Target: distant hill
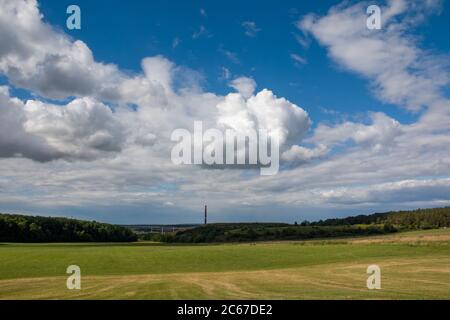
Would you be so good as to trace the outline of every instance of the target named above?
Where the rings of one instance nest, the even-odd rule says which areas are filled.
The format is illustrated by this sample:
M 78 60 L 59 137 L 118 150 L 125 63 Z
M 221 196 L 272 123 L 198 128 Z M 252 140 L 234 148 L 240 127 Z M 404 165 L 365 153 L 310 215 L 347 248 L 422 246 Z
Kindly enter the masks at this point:
M 299 225 L 250 223 L 246 224 L 239 223 L 235 224 L 212 224 L 195 228 L 162 235 L 151 235 L 141 236 L 141 239 L 169 242 L 184 243 L 243 242 L 285 240 L 302 240 L 324 238 L 334 238 L 356 236 L 378 235 L 410 230 L 433 229 L 444 227 L 450 227 L 450 208 L 439 208 L 437 209 L 421 209 L 413 211 L 407 211 L 380 213 L 337 219 L 331 219 L 323 221 L 313 222 L 304 221 Z
M 119 226 L 91 221 L 83 221 L 65 218 L 41 217 L 26 216 L 22 215 L 0 214 L 0 242 L 130 242 L 137 241 L 137 237 L 135 233 L 129 229 Z
M 323 221 L 314 222 L 310 223 L 306 221 L 300 225 L 325 226 L 337 226 L 363 224 L 390 224 L 405 229 L 432 229 L 444 227 L 450 227 L 450 207 L 445 207 L 443 208 L 421 209 L 410 211 L 394 211 L 382 213 L 377 213 L 370 215 L 362 215 L 338 219 L 330 219 Z
M 384 225 L 335 226 L 273 226 L 261 224 L 211 224 L 197 228 L 178 232 L 172 234 L 158 235 L 154 235 L 153 240 L 178 243 L 210 243 L 233 242 L 273 241 L 280 240 L 301 240 L 325 238 L 336 238 L 341 237 L 377 235 L 392 233 L 397 231 L 395 227 Z

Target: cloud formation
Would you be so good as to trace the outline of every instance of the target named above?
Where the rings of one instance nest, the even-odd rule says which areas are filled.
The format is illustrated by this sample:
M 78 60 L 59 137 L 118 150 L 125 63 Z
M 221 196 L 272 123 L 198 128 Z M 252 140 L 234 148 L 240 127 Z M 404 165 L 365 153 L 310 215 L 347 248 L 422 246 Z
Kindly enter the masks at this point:
M 27 120 L 23 102 L 18 99 L 10 98 L 8 88 L 0 85 L 0 158 L 21 157 L 26 157 L 38 161 L 48 161 L 60 156 L 59 152 L 47 144 L 45 140 L 26 131 L 25 124 Z
M 245 35 L 249 37 L 256 37 L 256 35 L 262 30 L 260 29 L 259 29 L 254 21 L 244 21 L 242 24 L 245 30 Z
M 178 65 L 162 56 L 143 58 L 140 73 L 131 75 L 119 70 L 117 66 L 96 61 L 87 44 L 70 38 L 44 22 L 35 0 L 0 1 L 0 73 L 8 79 L 10 86 L 28 90 L 33 98 L 26 101 L 13 97 L 6 86 L 0 87 L 0 207 L 21 206 L 45 213 L 51 208 L 121 208 L 159 213 L 188 212 L 195 210 L 206 201 L 220 213 L 243 207 L 276 212 L 318 210 L 326 211 L 355 209 L 372 211 L 384 206 L 429 206 L 450 204 L 448 193 L 450 166 L 450 103 L 441 90 L 448 82 L 447 69 L 439 67 L 445 59 L 420 47 L 420 43 L 411 35 L 411 25 L 422 21 L 439 7 L 436 1 L 417 2 L 391 1 L 383 8 L 385 16 L 383 29 L 378 33 L 365 29 L 365 3 L 350 5 L 346 3 L 334 7 L 324 16 L 309 15 L 298 21 L 298 28 L 308 37 L 307 42 L 316 41 L 325 48 L 335 64 L 367 79 L 378 99 L 418 113 L 416 122 L 404 124 L 385 113 L 373 110 L 364 121 L 339 121 L 318 124 L 311 130 L 312 121 L 305 110 L 268 89 L 257 90 L 256 80 L 240 76 L 229 82 L 231 92 L 223 94 L 204 91 L 197 72 Z M 263 177 L 250 170 L 208 170 L 200 166 L 175 166 L 170 162 L 171 132 L 181 127 L 191 130 L 195 120 L 202 120 L 206 128 L 233 128 L 241 132 L 251 129 L 267 129 L 281 137 L 282 169 L 277 176 Z M 235 54 L 222 49 L 222 53 L 234 62 L 240 63 Z
M 424 107 L 429 107 L 441 99 L 440 88 L 448 83 L 448 74 L 441 68 L 444 62 L 443 58 L 432 56 L 417 46 L 417 41 L 409 32 L 423 19 L 423 15 L 435 9 L 440 1 L 414 1 L 410 3 L 403 0 L 390 0 L 387 5 L 381 8 L 383 25 L 381 30 L 368 30 L 365 22 L 367 18 L 366 9 L 370 4 L 366 2 L 361 2 L 355 5 L 347 7 L 340 5 L 332 8 L 326 16 L 319 17 L 312 14 L 305 17 L 298 22 L 298 27 L 304 32 L 312 34 L 321 44 L 327 47 L 330 57 L 344 67 L 370 79 L 376 94 L 381 100 L 402 106 L 409 110 L 417 111 Z
M 0 41 L 2 45 L 0 51 L 0 72 L 8 77 L 9 81 L 15 86 L 28 89 L 44 97 L 57 99 L 61 99 L 72 96 L 93 96 L 106 100 L 117 99 L 116 90 L 123 76 L 115 65 L 99 63 L 94 60 L 91 50 L 81 41 L 72 41 L 65 35 L 56 31 L 50 26 L 43 22 L 36 0 L 18 1 L 1 0 L 0 5 L 2 9 L 0 13 Z
M 16 86 L 31 90 L 46 98 L 60 99 L 74 97 L 72 101 L 65 105 L 50 104 L 42 100 L 31 100 L 24 102 L 9 97 L 5 88 L 2 92 L 6 102 L 2 109 L 9 110 L 13 100 L 21 106 L 15 108 L 22 115 L 13 120 L 12 112 L 3 112 L 1 120 L 4 124 L 18 122 L 23 131 L 22 138 L 40 141 L 40 148 L 45 155 L 32 155 L 31 159 L 51 160 L 60 158 L 92 160 L 120 152 L 134 144 L 151 147 L 158 141 L 160 147 L 167 141 L 171 131 L 181 127 L 190 128 L 195 120 L 200 120 L 210 125 L 234 125 L 225 119 L 230 110 L 241 109 L 242 118 L 234 117 L 237 123 L 251 119 L 253 125 L 259 129 L 274 130 L 287 137 L 292 132 L 304 130 L 308 115 L 300 108 L 274 96 L 270 90 L 265 90 L 255 96 L 256 83 L 253 79 L 242 77 L 233 80 L 230 84 L 239 93 L 221 96 L 202 91 L 195 79 L 195 72 L 178 66 L 161 56 L 149 57 L 142 60 L 142 73 L 135 76 L 125 75 L 113 65 L 96 62 L 88 46 L 80 40 L 73 41 L 43 22 L 36 0 L 15 2 L 2 1 L 2 12 L 0 16 L 0 24 L 9 27 L 0 31 L 0 37 L 6 44 L 0 53 L 0 71 Z M 4 157 L 30 155 L 29 150 L 3 152 Z M 6 150 L 6 144 L 12 144 L 5 141 L 1 147 Z M 138 106 L 135 111 L 130 105 Z M 171 149 L 167 143 L 164 148 Z M 15 147 L 20 149 L 20 143 Z

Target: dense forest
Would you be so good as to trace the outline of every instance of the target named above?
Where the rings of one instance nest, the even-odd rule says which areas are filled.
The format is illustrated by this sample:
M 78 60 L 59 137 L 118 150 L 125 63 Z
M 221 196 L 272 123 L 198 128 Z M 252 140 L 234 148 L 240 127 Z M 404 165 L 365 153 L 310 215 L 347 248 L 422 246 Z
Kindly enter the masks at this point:
M 4 214 L 0 214 L 0 242 L 132 242 L 137 240 L 137 236 L 130 229 L 114 225 L 100 223 L 93 221 L 83 221 L 65 218 L 34 217 L 28 216 Z
M 388 224 L 393 225 L 401 229 L 411 230 L 424 229 L 432 229 L 444 227 L 450 227 L 450 207 L 446 207 L 444 208 L 422 209 L 411 211 L 395 211 L 383 213 L 377 213 L 370 215 L 363 215 L 338 219 L 329 219 L 324 221 L 312 222 L 305 221 L 300 225 L 304 226 L 338 226 L 364 224 Z
M 370 235 L 378 235 L 390 233 L 398 231 L 394 227 L 387 225 L 347 226 L 306 226 L 302 227 L 298 226 L 270 226 L 263 224 L 213 224 L 183 231 L 172 234 L 159 235 L 152 240 L 157 240 L 165 242 L 186 243 L 242 242 L 284 240 L 302 240 L 324 238 L 331 238 Z

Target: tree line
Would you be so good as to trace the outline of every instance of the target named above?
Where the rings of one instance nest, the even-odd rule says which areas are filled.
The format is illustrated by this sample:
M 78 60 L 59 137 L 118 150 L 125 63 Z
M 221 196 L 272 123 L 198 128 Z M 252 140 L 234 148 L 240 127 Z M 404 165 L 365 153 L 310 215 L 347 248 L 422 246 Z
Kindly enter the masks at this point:
M 306 221 L 300 224 L 303 226 L 338 226 L 364 224 L 388 224 L 393 225 L 401 229 L 412 230 L 429 229 L 433 229 L 445 227 L 450 227 L 450 207 L 445 207 L 443 208 L 421 209 L 410 211 L 394 211 L 383 213 L 375 213 L 371 215 L 362 215 L 351 217 L 336 219 L 321 220 L 317 222 L 310 222 Z
M 395 227 L 388 225 L 347 226 L 283 226 L 273 227 L 262 224 L 240 224 L 236 225 L 230 224 L 214 224 L 177 232 L 172 234 L 156 235 L 148 235 L 150 238 L 144 236 L 142 239 L 172 243 L 212 243 L 235 242 L 269 241 L 280 240 L 303 240 L 325 238 L 333 238 L 359 236 L 379 235 L 397 232 Z
M 399 231 L 431 229 L 450 227 L 450 207 L 445 208 L 425 209 L 380 213 L 343 218 L 322 220 L 314 222 L 305 221 L 299 224 L 292 225 L 279 223 L 275 224 L 264 223 L 240 224 L 213 224 L 166 234 L 140 234 L 139 239 L 164 242 L 187 243 L 234 242 L 282 240 L 299 240 L 387 234 Z M 138 236 L 130 229 L 125 227 L 91 221 L 83 221 L 65 218 L 35 217 L 29 216 L 5 214 L 0 214 L 0 242 L 132 242 L 138 240 Z
M 39 217 L 5 214 L 0 214 L 0 242 L 23 242 L 27 243 L 32 242 L 130 242 L 137 241 L 137 235 L 129 229 L 124 227 L 92 221 L 84 221 L 65 218 Z

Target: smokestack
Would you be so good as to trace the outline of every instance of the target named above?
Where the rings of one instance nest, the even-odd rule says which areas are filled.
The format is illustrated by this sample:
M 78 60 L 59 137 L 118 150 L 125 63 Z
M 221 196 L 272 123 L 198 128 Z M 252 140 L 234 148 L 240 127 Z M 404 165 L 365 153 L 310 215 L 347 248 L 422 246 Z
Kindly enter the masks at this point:
M 204 224 L 207 225 L 207 205 L 205 205 L 204 210 Z

